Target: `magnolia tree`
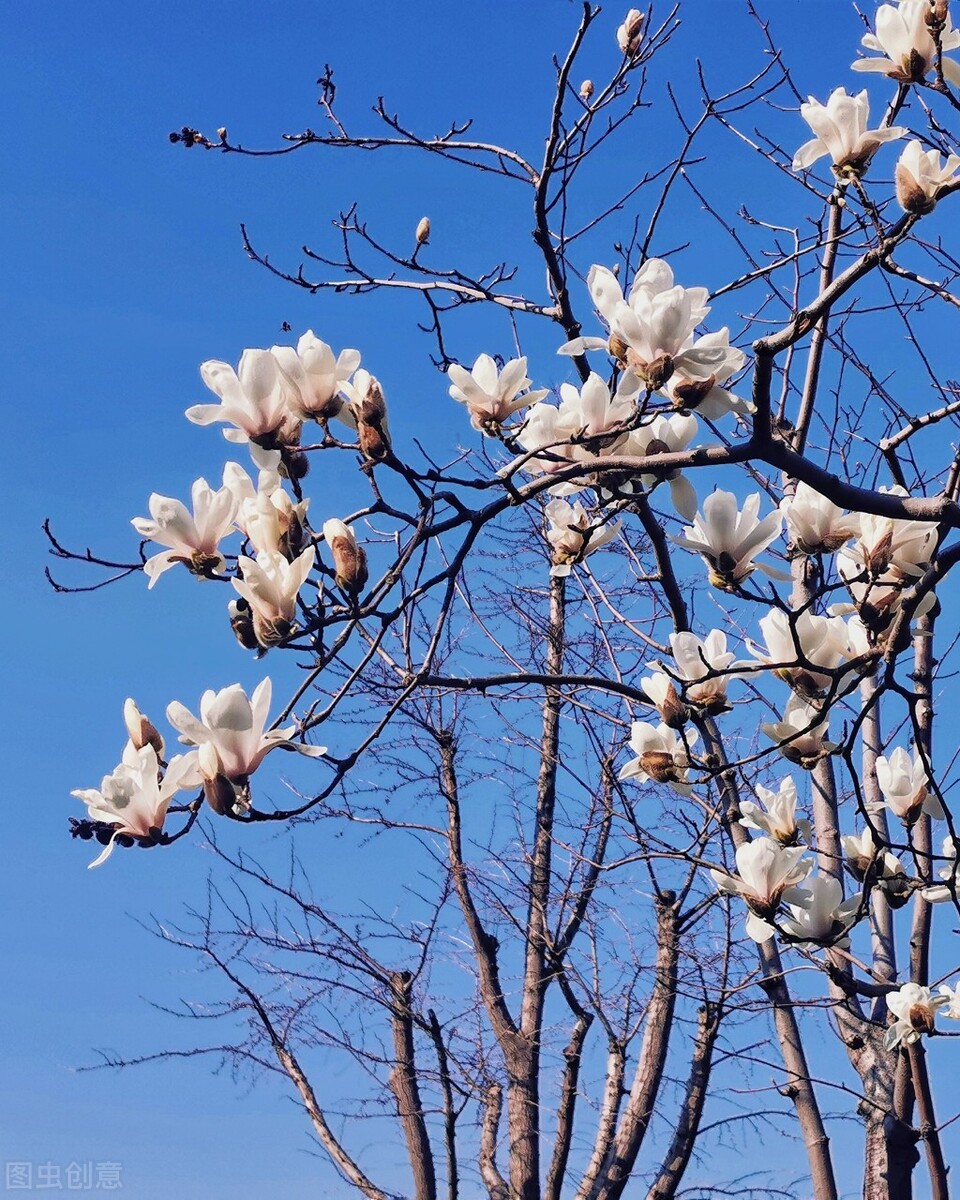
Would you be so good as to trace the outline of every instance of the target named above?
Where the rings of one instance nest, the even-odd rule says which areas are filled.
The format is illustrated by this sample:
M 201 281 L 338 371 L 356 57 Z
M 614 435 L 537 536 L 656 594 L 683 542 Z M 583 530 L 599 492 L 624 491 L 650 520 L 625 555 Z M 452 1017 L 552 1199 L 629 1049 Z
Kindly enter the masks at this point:
M 220 426 L 232 453 L 218 485 L 194 481 L 191 503 L 153 493 L 132 524 L 142 548 L 120 567 L 161 591 L 174 571 L 197 577 L 196 604 L 224 606 L 223 630 L 262 671 L 250 696 L 238 683 L 147 716 L 129 699 L 122 761 L 94 787 L 79 788 L 73 836 L 95 844 L 94 868 L 136 843 L 188 855 L 188 830 L 208 838 L 233 881 L 189 927 L 163 936 L 199 954 L 222 979 L 220 1055 L 285 1075 L 347 1195 L 543 1199 L 789 1192 L 758 1149 L 791 1134 L 806 1155 L 793 1195 L 838 1196 L 837 1146 L 869 1197 L 949 1194 L 943 1138 L 960 1011 L 960 965 L 945 936 L 958 917 L 955 737 L 936 738 L 956 633 L 948 574 L 960 557 L 960 389 L 948 382 L 960 267 L 949 215 L 960 184 L 960 38 L 944 0 L 904 0 L 873 11 L 850 75 L 803 99 L 760 13 L 757 69 L 720 94 L 701 71 L 699 112 L 690 115 L 667 86 L 681 13 L 628 12 L 619 27 L 587 4 L 557 74 L 542 156 L 475 139 L 466 123 L 423 137 L 378 103 L 372 133 L 347 129 L 329 69 L 320 82 L 324 124 L 259 151 L 185 127 L 171 140 L 225 156 L 402 147 L 527 190 L 543 279 L 522 290 L 507 265 L 479 275 L 431 258 L 428 218 L 399 249 L 379 239 L 352 206 L 338 218 L 339 252 L 282 269 L 245 238 L 249 255 L 310 293 L 403 290 L 425 303 L 438 384 L 423 408 L 461 405 L 461 445 L 391 435 L 390 412 L 414 401 L 389 368 L 389 343 L 336 351 L 317 333 L 200 367 L 213 399 L 185 410 L 196 426 Z M 317 845 L 353 830 L 354 886 L 330 895 Z M 473 362 L 456 358 L 465 315 L 500 313 L 500 336 Z M 308 756 L 286 805 L 261 785 L 279 749 Z M 672 207 L 693 196 L 705 236 L 679 249 L 663 233 Z M 610 196 L 603 168 L 608 147 L 633 147 L 635 176 Z M 293 831 L 288 870 L 264 866 L 265 834 L 283 823 Z M 738 172 L 694 169 L 737 153 L 753 160 L 751 198 L 738 194 Z M 54 554 L 115 570 L 118 561 L 51 542 Z M 521 353 L 545 328 L 561 360 Z M 672 155 L 653 136 L 671 118 L 683 134 Z M 339 459 L 344 489 L 311 485 Z M 581 78 L 587 52 L 608 74 Z M 746 1171 L 727 1148 L 751 1147 Z

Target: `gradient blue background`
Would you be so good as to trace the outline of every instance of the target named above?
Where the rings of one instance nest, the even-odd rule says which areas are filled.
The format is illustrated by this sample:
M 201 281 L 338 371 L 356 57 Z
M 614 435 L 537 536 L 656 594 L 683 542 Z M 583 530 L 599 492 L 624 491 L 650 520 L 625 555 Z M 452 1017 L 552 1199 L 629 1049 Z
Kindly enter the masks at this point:
M 411 438 L 429 425 L 431 445 L 453 447 L 470 436 L 426 356 L 433 347 L 415 327 L 424 314 L 412 298 L 308 296 L 272 278 L 242 255 L 239 222 L 279 261 L 295 266 L 301 242 L 332 248 L 330 219 L 355 199 L 384 235 L 408 240 L 424 212 L 434 219 L 433 258 L 477 265 L 527 253 L 528 201 L 520 187 L 483 188 L 451 168 L 408 152 L 364 156 L 316 149 L 261 162 L 170 146 L 166 134 L 186 122 L 213 136 L 221 123 L 246 144 L 274 144 L 280 132 L 321 126 L 314 81 L 327 61 L 335 66 L 341 113 L 351 129 L 371 129 L 369 108 L 379 93 L 414 127 L 436 132 L 454 117 L 478 116 L 477 133 L 540 154 L 553 81 L 550 53 L 564 51 L 580 16 L 574 3 L 291 3 L 52 3 L 9 9 L 0 84 L 3 413 L 5 426 L 2 716 L 5 796 L 2 951 L 6 982 L 0 993 L 0 1161 L 121 1161 L 125 1194 L 138 1199 L 345 1195 L 313 1148 L 308 1123 L 281 1081 L 234 1082 L 197 1061 L 125 1072 L 77 1073 L 101 1046 L 129 1054 L 193 1044 L 199 1031 L 149 1007 L 207 993 L 190 959 L 162 948 L 138 923 L 175 919 L 184 903 L 201 903 L 208 862 L 187 842 L 171 853 L 118 853 L 104 870 L 86 873 L 91 847 L 67 839 L 67 816 L 83 811 L 69 791 L 98 784 L 122 746 L 121 705 L 129 693 L 158 718 L 174 696 L 193 708 L 203 688 L 259 679 L 265 670 L 239 654 L 224 626 L 223 599 L 172 573 L 150 595 L 140 577 L 93 595 L 56 596 L 45 584 L 41 521 L 48 515 L 65 542 L 125 558 L 137 550 L 128 518 L 145 512 L 150 491 L 185 497 L 199 473 L 215 482 L 229 449 L 217 432 L 190 427 L 182 410 L 205 399 L 196 366 L 210 356 L 235 361 L 242 348 L 282 341 L 281 322 L 360 350 L 387 387 L 396 437 Z M 844 0 L 776 0 L 772 31 L 794 62 L 800 88 L 824 97 L 833 85 L 862 86 L 848 70 L 862 27 Z M 694 102 L 694 57 L 701 54 L 719 85 L 741 80 L 743 47 L 758 64 L 761 44 L 740 0 L 689 0 L 674 57 L 678 93 Z M 509 346 L 506 324 L 455 322 L 458 356 Z M 671 154 L 676 130 L 664 128 L 663 141 L 621 144 L 614 170 L 630 174 Z M 607 10 L 591 53 L 599 79 L 622 12 Z M 790 149 L 808 136 L 795 114 L 769 113 Z M 703 272 L 687 284 L 718 281 L 720 239 L 702 246 Z M 556 383 L 564 369 L 544 348 L 537 382 Z M 746 200 L 759 176 L 744 158 L 738 181 Z M 51 560 L 55 574 L 77 584 L 87 577 Z M 623 232 L 614 225 L 597 241 L 598 253 Z M 317 471 L 308 490 L 321 497 L 324 482 Z

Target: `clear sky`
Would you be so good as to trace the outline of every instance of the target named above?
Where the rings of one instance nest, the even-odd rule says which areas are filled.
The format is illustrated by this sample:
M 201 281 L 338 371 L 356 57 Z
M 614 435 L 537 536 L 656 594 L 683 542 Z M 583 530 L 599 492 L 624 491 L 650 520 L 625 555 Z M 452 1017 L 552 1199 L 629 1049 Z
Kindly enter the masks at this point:
M 222 597 L 207 601 L 192 579 L 167 577 L 149 596 L 141 577 L 92 595 L 56 596 L 43 581 L 45 516 L 67 544 L 125 558 L 137 551 L 129 518 L 145 514 L 150 491 L 185 497 L 197 474 L 217 480 L 227 447 L 216 432 L 189 426 L 182 410 L 205 399 L 197 364 L 282 340 L 281 323 L 315 331 L 335 346 L 358 346 L 387 385 L 398 436 L 415 436 L 427 415 L 438 444 L 453 446 L 464 433 L 443 381 L 430 368 L 413 302 L 301 294 L 248 262 L 240 245 L 239 222 L 277 259 L 295 265 L 301 243 L 330 246 L 330 219 L 356 199 L 384 233 L 409 238 L 423 213 L 432 215 L 437 258 L 463 246 L 473 263 L 512 257 L 505 233 L 530 228 L 525 196 L 486 193 L 461 176 L 410 155 L 359 156 L 311 151 L 260 163 L 169 145 L 168 132 L 188 123 L 212 135 L 221 124 L 246 144 L 274 144 L 279 133 L 320 124 L 315 78 L 331 62 L 350 127 L 370 127 L 369 107 L 380 93 L 414 126 L 431 132 L 473 114 L 482 133 L 536 152 L 542 144 L 551 55 L 566 48 L 580 10 L 567 0 L 403 3 L 142 3 L 50 1 L 11 8 L 5 19 L 6 62 L 0 77 L 3 409 L 6 421 L 3 736 L 6 857 L 0 884 L 8 917 L 0 928 L 6 983 L 0 994 L 0 1162 L 122 1164 L 124 1191 L 138 1200 L 338 1196 L 314 1158 L 306 1122 L 280 1082 L 238 1083 L 194 1061 L 117 1073 L 77 1073 L 101 1048 L 131 1054 L 190 1044 L 197 1030 L 149 1007 L 205 992 L 192 960 L 161 947 L 139 922 L 175 921 L 183 904 L 201 904 L 208 865 L 203 852 L 183 842 L 172 852 L 119 852 L 104 870 L 87 873 L 90 848 L 67 838 L 67 817 L 83 811 L 70 789 L 96 786 L 122 747 L 121 703 L 130 693 L 157 715 L 173 697 L 193 708 L 204 687 L 256 682 L 265 669 L 240 655 L 224 628 Z M 856 83 L 846 71 L 861 30 L 846 0 L 777 0 L 774 32 L 790 50 L 800 87 L 824 97 L 833 85 Z M 739 0 L 688 0 L 678 90 L 690 95 L 694 54 L 701 53 L 721 84 L 739 79 L 738 49 L 759 44 Z M 629 172 L 670 152 L 653 140 L 624 149 L 619 169 Z M 458 324 L 457 354 L 472 361 L 491 326 Z M 797 118 L 771 114 L 791 148 L 807 136 Z M 93 580 L 50 559 L 51 570 L 69 583 Z M 544 351 L 545 383 L 559 381 L 563 367 Z M 604 18 L 609 40 L 622 14 L 609 6 Z M 706 276 L 723 250 L 704 247 Z

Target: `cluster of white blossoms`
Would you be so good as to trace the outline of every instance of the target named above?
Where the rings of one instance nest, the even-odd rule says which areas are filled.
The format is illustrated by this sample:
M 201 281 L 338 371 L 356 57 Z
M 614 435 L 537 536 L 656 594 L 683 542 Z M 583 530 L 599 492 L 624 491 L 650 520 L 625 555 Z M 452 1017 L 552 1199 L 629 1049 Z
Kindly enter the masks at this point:
M 938 70 L 949 83 L 960 84 L 960 63 L 946 55 L 960 46 L 960 30 L 954 29 L 946 3 L 932 4 L 930 0 L 901 0 L 897 6 L 883 4 L 876 10 L 875 33 L 868 32 L 862 39 L 863 47 L 882 56 L 860 58 L 851 65 L 854 71 L 879 74 L 903 84 L 920 84 Z M 869 129 L 869 100 L 867 90 L 851 96 L 844 87 L 837 87 L 824 105 L 812 96 L 799 112 L 816 136 L 798 149 L 793 160 L 793 170 L 806 170 L 822 157 L 829 157 L 836 177 L 841 180 L 862 176 L 882 144 L 901 139 L 908 130 L 898 125 Z M 920 141 L 912 140 L 901 154 L 895 173 L 897 200 L 906 212 L 922 215 L 931 211 L 942 195 L 960 185 L 960 157 L 951 153 L 943 164 L 937 149 L 924 150 Z
M 217 813 L 239 813 L 249 805 L 249 777 L 272 749 L 285 748 L 313 757 L 325 754 L 327 749 L 292 740 L 296 728 L 266 730 L 271 697 L 271 680 L 266 677 L 249 698 L 238 683 L 218 692 L 208 691 L 201 698 L 199 720 L 177 701 L 168 705 L 167 719 L 180 734 L 180 741 L 195 749 L 165 761 L 165 740 L 132 699 L 125 701 L 124 718 L 129 736 L 119 765 L 101 781 L 100 789 L 78 789 L 71 793 L 86 803 L 89 819 L 101 825 L 96 834 L 106 847 L 90 867 L 100 866 L 110 855 L 120 839 L 152 846 L 160 842 L 166 814 L 178 791 L 203 789 L 207 802 Z

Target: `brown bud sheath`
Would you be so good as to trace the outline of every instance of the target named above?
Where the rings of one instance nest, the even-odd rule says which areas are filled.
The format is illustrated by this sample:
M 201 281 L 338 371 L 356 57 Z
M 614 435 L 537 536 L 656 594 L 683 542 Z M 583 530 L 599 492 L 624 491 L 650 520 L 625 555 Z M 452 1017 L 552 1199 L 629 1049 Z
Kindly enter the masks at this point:
M 936 199 L 928 196 L 919 185 L 912 173 L 901 164 L 897 164 L 895 175 L 897 200 L 906 212 L 923 215 L 932 211 L 936 204 Z
M 365 550 L 353 539 L 343 536 L 335 536 L 332 541 L 330 548 L 336 571 L 336 582 L 343 590 L 353 596 L 358 595 L 365 585 L 368 578 L 367 560 Z
M 672 357 L 667 354 L 662 354 L 647 364 L 643 372 L 644 377 L 650 388 L 656 390 L 664 386 L 674 373 L 674 363 Z

